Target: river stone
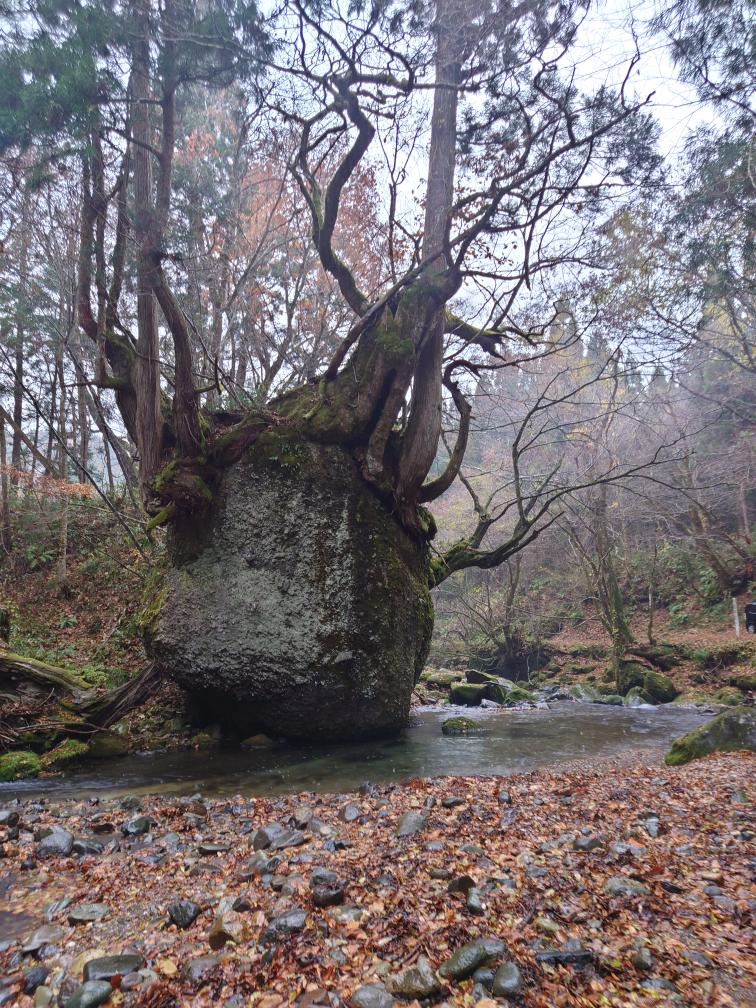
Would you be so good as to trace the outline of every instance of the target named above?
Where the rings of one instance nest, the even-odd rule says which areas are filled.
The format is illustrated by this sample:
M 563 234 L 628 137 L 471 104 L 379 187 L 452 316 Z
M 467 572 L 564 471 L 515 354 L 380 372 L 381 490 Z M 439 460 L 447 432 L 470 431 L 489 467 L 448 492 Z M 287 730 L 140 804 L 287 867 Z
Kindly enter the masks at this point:
M 479 723 L 473 719 L 462 716 L 456 716 L 445 720 L 442 725 L 442 733 L 448 736 L 459 735 L 476 730 L 480 727 Z
M 107 915 L 109 908 L 106 904 L 98 903 L 81 903 L 69 908 L 67 921 L 71 924 L 97 922 Z
M 396 837 L 405 837 L 415 834 L 423 829 L 426 823 L 426 816 L 417 811 L 409 810 L 400 818 L 395 831 Z
M 603 888 L 604 892 L 608 895 L 617 896 L 617 895 L 630 896 L 645 895 L 650 892 L 649 888 L 644 884 L 634 879 L 629 878 L 625 876 L 615 876 L 606 881 Z
M 295 908 L 273 918 L 263 932 L 260 939 L 263 944 L 273 943 L 280 938 L 296 933 L 304 929 L 307 917 L 305 912 Z
M 194 922 L 201 912 L 201 908 L 195 903 L 189 900 L 177 900 L 169 905 L 167 909 L 169 919 L 178 929 L 186 929 Z
M 50 830 L 40 841 L 37 848 L 37 856 L 42 858 L 54 856 L 68 856 L 72 851 L 74 839 L 73 835 L 62 827 L 55 825 Z
M 434 972 L 427 958 L 421 956 L 415 965 L 408 968 L 395 975 L 388 976 L 386 980 L 386 986 L 390 993 L 409 999 L 419 999 L 431 997 L 437 994 L 443 989 L 440 981 Z
M 124 836 L 138 836 L 147 834 L 156 822 L 149 816 L 140 815 L 132 818 L 122 825 L 121 831 Z
M 506 945 L 500 939 L 483 937 L 469 942 L 462 946 L 447 960 L 440 967 L 438 971 L 440 976 L 457 981 L 467 979 L 481 966 L 503 955 L 506 951 Z
M 169 535 L 170 566 L 145 633 L 149 655 L 200 701 L 207 714 L 245 734 L 255 730 L 292 739 L 359 740 L 392 734 L 406 725 L 412 691 L 426 659 L 433 619 L 426 546 L 405 533 L 387 507 L 371 490 L 349 452 L 341 447 L 303 441 L 291 429 L 283 425 L 264 432 L 239 462 L 223 471 L 207 514 L 172 526 Z
M 204 955 L 190 960 L 184 964 L 181 970 L 181 975 L 183 979 L 193 983 L 201 983 L 213 969 L 217 966 L 220 961 L 219 956 L 209 955 Z
M 65 1002 L 65 1008 L 94 1008 L 108 1000 L 111 994 L 113 989 L 109 983 L 104 981 L 87 981 L 78 988 Z
M 35 992 L 37 988 L 43 984 L 49 974 L 49 969 L 43 965 L 37 965 L 25 971 L 23 977 L 22 992 L 30 995 Z
M 756 708 L 741 706 L 727 710 L 690 732 L 674 741 L 671 748 L 665 757 L 665 763 L 672 766 L 681 765 L 715 751 L 728 751 L 756 750 Z
M 363 986 L 353 993 L 349 1001 L 351 1008 L 391 1008 L 395 1003 L 393 996 L 389 993 L 383 984 L 376 983 Z
M 104 980 L 110 982 L 114 976 L 121 976 L 138 971 L 144 967 L 145 961 L 141 955 L 115 955 L 92 959 L 87 961 L 83 969 L 83 977 L 85 981 Z
M 52 924 L 47 924 L 37 929 L 23 945 L 23 952 L 28 953 L 36 952 L 46 945 L 52 945 L 62 940 L 65 936 L 66 932 L 64 928 L 58 925 Z
M 520 992 L 522 988 L 522 977 L 519 969 L 515 962 L 509 961 L 499 967 L 494 976 L 491 988 L 491 992 L 495 997 L 512 998 L 517 996 Z

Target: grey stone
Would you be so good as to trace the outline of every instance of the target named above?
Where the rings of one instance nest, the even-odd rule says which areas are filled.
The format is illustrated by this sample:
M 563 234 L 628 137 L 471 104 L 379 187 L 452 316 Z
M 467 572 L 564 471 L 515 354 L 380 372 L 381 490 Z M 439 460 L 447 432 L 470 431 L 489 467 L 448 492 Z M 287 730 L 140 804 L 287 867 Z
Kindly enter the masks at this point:
M 170 541 L 171 565 L 166 575 L 162 605 L 146 632 L 149 655 L 202 701 L 209 714 L 236 727 L 291 738 L 344 740 L 389 734 L 405 726 L 413 688 L 425 661 L 432 625 L 427 546 L 403 532 L 391 511 L 367 484 L 348 449 L 305 441 L 283 424 L 264 431 L 235 465 L 225 468 L 213 493 L 213 506 L 201 522 L 192 522 L 191 541 L 183 542 L 177 533 Z
M 114 976 L 121 976 L 138 971 L 145 966 L 145 959 L 140 955 L 113 955 L 90 960 L 85 963 L 83 971 L 83 977 L 85 981 L 104 980 L 111 981 Z
M 154 824 L 154 820 L 150 817 L 146 816 L 136 816 L 126 822 L 122 825 L 121 830 L 124 836 L 137 836 L 147 834 Z
M 415 965 L 408 968 L 397 974 L 391 975 L 386 979 L 386 986 L 390 993 L 409 999 L 419 999 L 431 997 L 439 993 L 443 988 L 441 982 L 434 972 L 428 960 L 424 957 L 420 957 Z
M 466 909 L 472 914 L 478 916 L 483 915 L 485 911 L 482 903 L 480 891 L 474 886 L 467 891 L 466 898 Z
M 63 828 L 56 825 L 52 827 L 40 841 L 37 848 L 37 856 L 41 858 L 56 856 L 68 856 L 72 851 L 74 839 L 73 835 Z
M 354 992 L 349 1000 L 350 1008 L 392 1008 L 396 1001 L 383 984 L 376 983 L 363 986 Z
M 65 1001 L 65 1008 L 95 1008 L 109 999 L 113 989 L 110 984 L 104 981 L 87 981 L 80 986 L 71 997 Z
M 496 971 L 491 988 L 491 992 L 495 997 L 512 998 L 516 997 L 522 989 L 523 983 L 522 977 L 519 969 L 516 963 L 512 961 L 508 961 L 500 966 Z
M 108 914 L 109 908 L 106 904 L 96 903 L 91 904 L 85 903 L 81 903 L 75 905 L 69 909 L 67 917 L 69 923 L 73 924 L 94 922 L 100 920 Z
M 39 986 L 43 985 L 49 974 L 49 969 L 42 965 L 37 965 L 25 971 L 23 976 L 22 991 L 26 994 L 33 994 Z
M 201 912 L 201 908 L 195 903 L 189 900 L 177 900 L 169 905 L 167 909 L 168 916 L 171 922 L 179 929 L 186 929 L 195 921 Z
M 426 822 L 426 816 L 419 812 L 414 810 L 409 810 L 400 818 L 395 831 L 396 837 L 406 837 L 417 833 L 424 829 Z
M 87 855 L 99 855 L 104 849 L 104 843 L 98 840 L 77 838 L 73 840 L 72 849 L 72 853 L 82 856 Z
M 302 931 L 306 925 L 307 917 L 305 911 L 294 908 L 272 919 L 264 930 L 260 939 L 263 944 L 270 944 L 281 938 Z
M 66 933 L 65 929 L 58 925 L 48 924 L 37 929 L 23 945 L 23 951 L 26 953 L 35 952 L 46 945 L 51 945 L 60 941 L 64 938 Z
M 447 979 L 463 980 L 473 975 L 478 968 L 504 955 L 507 949 L 505 943 L 499 939 L 482 937 L 469 942 L 457 949 L 450 958 L 439 967 L 439 975 Z
M 614 876 L 607 880 L 604 885 L 603 890 L 607 895 L 616 896 L 628 896 L 645 895 L 650 892 L 649 888 L 644 884 L 639 881 L 623 876 Z
M 219 956 L 209 955 L 204 955 L 188 961 L 181 970 L 181 974 L 184 979 L 192 983 L 201 983 L 211 971 L 217 966 L 220 961 Z

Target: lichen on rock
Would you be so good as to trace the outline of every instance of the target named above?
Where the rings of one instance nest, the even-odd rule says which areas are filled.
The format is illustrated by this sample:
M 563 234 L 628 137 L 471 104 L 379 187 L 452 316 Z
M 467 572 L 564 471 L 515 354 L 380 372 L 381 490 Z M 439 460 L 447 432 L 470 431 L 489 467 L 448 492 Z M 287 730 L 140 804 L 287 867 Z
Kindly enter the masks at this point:
M 175 522 L 168 536 L 171 561 L 160 596 L 159 610 L 151 612 L 146 637 L 149 655 L 199 700 L 208 717 L 229 725 L 243 737 L 259 731 L 286 738 L 342 740 L 387 735 L 406 724 L 411 694 L 426 657 L 434 617 L 428 583 L 429 564 L 426 545 L 410 536 L 361 477 L 358 465 L 345 448 L 297 439 L 289 429 L 259 439 L 242 459 L 223 473 L 211 505 L 200 520 L 189 516 Z
M 747 750 L 756 751 L 756 708 L 742 706 L 726 710 L 697 728 L 675 740 L 665 758 L 665 764 L 674 766 L 681 765 L 716 751 L 727 752 Z

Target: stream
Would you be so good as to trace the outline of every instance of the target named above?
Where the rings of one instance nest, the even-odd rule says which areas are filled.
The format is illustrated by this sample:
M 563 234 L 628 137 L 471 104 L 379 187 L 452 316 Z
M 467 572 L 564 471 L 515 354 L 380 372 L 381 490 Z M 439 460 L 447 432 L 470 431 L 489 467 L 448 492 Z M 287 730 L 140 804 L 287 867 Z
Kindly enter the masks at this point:
M 509 775 L 582 759 L 614 757 L 637 749 L 666 749 L 674 738 L 692 729 L 711 716 L 681 707 L 628 708 L 560 702 L 545 710 L 487 710 L 449 707 L 417 709 L 403 735 L 393 740 L 336 746 L 279 746 L 249 751 L 229 750 L 137 754 L 69 770 L 59 776 L 0 784 L 0 802 L 16 797 L 74 798 L 95 794 L 103 798 L 120 794 L 167 792 L 186 795 L 201 790 L 205 795 L 272 795 L 311 791 L 326 793 L 353 791 L 366 780 L 378 784 L 415 776 L 468 775 Z M 442 721 L 459 713 L 479 721 L 479 729 L 465 736 L 447 737 L 441 733 Z

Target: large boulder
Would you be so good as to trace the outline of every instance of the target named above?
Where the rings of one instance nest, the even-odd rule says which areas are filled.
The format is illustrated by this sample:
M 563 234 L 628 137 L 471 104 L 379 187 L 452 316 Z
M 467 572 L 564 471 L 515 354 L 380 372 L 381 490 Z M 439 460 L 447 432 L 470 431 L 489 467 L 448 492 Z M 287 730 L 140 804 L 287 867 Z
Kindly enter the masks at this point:
M 330 740 L 376 737 L 396 732 L 407 722 L 411 693 L 426 659 L 433 619 L 426 545 L 410 537 L 360 476 L 359 468 L 346 449 L 299 440 L 285 427 L 268 430 L 241 460 L 222 474 L 208 514 L 201 520 L 182 519 L 171 531 L 169 545 L 171 565 L 145 631 L 149 655 L 197 699 L 207 718 L 229 725 L 243 735 L 262 730 L 276 737 Z
M 736 707 L 725 711 L 683 736 L 675 740 L 665 758 L 665 763 L 674 766 L 683 764 L 716 751 L 725 752 L 747 750 L 756 751 L 756 710 L 752 707 Z
M 650 670 L 645 673 L 643 680 L 643 689 L 645 694 L 655 703 L 667 703 L 673 701 L 681 692 L 670 677 L 660 672 Z

